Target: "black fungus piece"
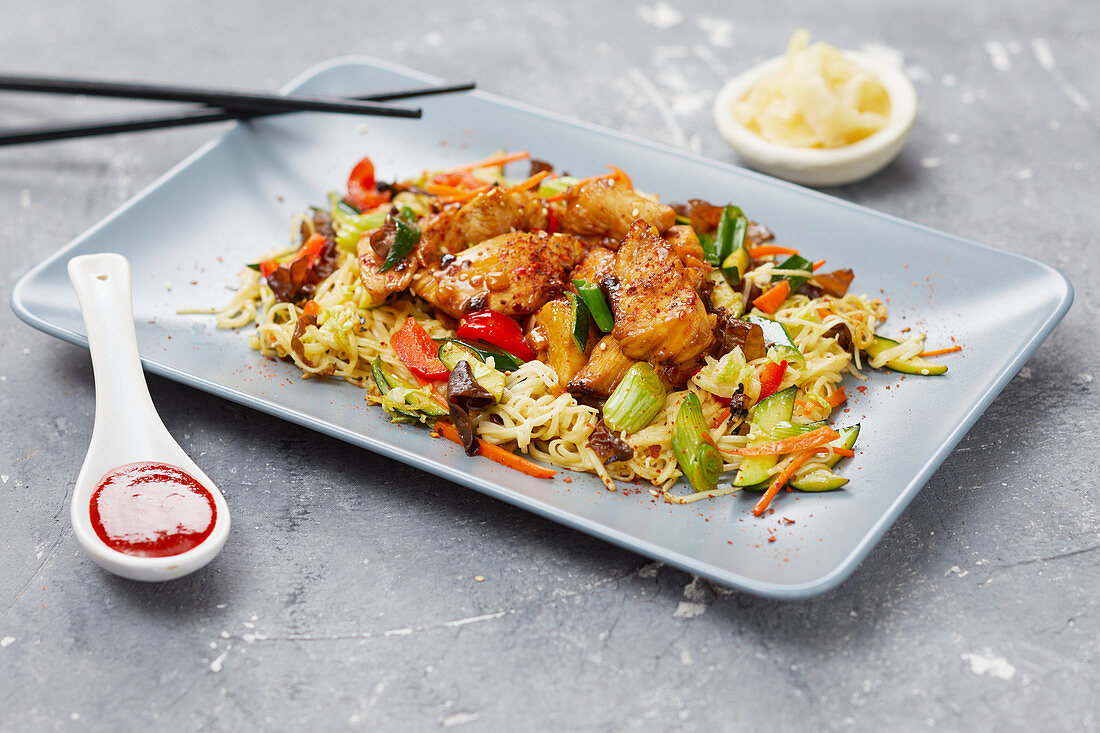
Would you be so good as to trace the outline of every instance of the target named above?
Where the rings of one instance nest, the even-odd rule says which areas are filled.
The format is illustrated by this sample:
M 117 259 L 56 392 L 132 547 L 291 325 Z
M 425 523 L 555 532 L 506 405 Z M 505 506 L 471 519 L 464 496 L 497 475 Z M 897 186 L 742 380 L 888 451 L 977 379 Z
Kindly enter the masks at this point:
M 593 431 L 588 441 L 588 445 L 604 464 L 628 460 L 633 457 L 634 452 L 632 447 L 612 432 L 601 420 Z

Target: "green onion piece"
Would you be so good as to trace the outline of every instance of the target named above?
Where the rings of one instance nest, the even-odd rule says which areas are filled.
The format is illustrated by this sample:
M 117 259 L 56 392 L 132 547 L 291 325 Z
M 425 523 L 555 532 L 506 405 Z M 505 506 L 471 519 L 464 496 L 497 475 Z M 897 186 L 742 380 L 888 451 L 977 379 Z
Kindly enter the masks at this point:
M 403 213 L 393 218 L 396 228 L 394 242 L 378 272 L 384 272 L 392 268 L 408 256 L 419 242 L 421 237 L 421 231 L 417 224 L 408 222 L 404 217 Z
M 555 178 L 548 178 L 543 180 L 539 187 L 539 195 L 545 197 L 553 196 L 563 192 L 578 183 L 580 179 L 570 176 L 559 176 Z
M 804 271 L 808 273 L 812 273 L 813 263 L 804 258 L 799 255 L 793 255 L 775 267 L 776 269 L 789 270 Z M 804 276 L 788 275 L 777 275 L 772 278 L 773 282 L 783 279 L 788 280 L 792 295 L 800 287 L 809 280 L 809 275 Z
M 722 471 L 723 463 L 722 457 L 706 429 L 699 400 L 695 393 L 690 393 L 683 402 L 677 415 L 672 434 L 672 447 L 680 468 L 696 492 L 711 490 L 717 487 L 718 479 Z
M 260 272 L 261 268 L 259 263 L 248 263 L 247 267 L 255 271 Z
M 334 193 L 330 193 L 330 211 L 335 231 L 335 239 L 337 246 L 341 249 L 352 253 L 356 253 L 359 240 L 364 232 L 381 227 L 385 220 L 386 212 L 377 212 L 364 214 L 358 213 L 351 213 L 351 208 Z
M 567 291 L 565 295 L 570 304 L 573 324 L 572 333 L 573 341 L 580 351 L 585 351 L 587 344 L 591 320 L 591 316 L 586 303 L 575 294 Z
M 588 308 L 592 318 L 599 330 L 604 333 L 610 333 L 614 327 L 614 317 L 605 297 L 599 287 L 582 279 L 574 279 L 573 283 L 580 297 Z
M 743 246 L 744 239 L 747 226 L 747 220 L 740 208 L 728 204 L 723 210 L 715 236 L 715 248 L 721 262 L 725 260 L 737 249 Z
M 615 432 L 637 432 L 648 425 L 664 405 L 665 395 L 665 387 L 648 362 L 638 362 L 631 367 L 606 402 L 603 409 L 604 423 Z
M 334 207 L 346 214 L 353 216 L 360 215 L 362 211 L 346 199 L 340 198 L 335 201 Z

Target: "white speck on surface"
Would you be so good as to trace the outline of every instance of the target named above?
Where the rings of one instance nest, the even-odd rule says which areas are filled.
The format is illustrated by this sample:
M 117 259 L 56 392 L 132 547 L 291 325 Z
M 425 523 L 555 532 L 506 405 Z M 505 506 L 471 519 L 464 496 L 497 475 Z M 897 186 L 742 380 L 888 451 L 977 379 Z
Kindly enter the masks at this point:
M 246 633 L 241 636 L 242 640 L 250 644 L 256 641 L 265 639 L 268 637 L 266 635 L 258 633 L 253 634 L 251 633 Z M 241 649 L 242 653 L 245 650 Z
M 673 113 L 679 116 L 688 116 L 707 106 L 706 93 L 684 93 L 674 95 L 671 102 Z
M 964 577 L 969 574 L 969 571 L 963 570 L 957 565 L 954 565 L 946 571 L 944 575 L 947 576 L 954 574 L 960 578 Z
M 958 145 L 961 141 L 961 137 L 956 133 L 947 133 L 944 138 L 947 143 L 954 145 Z
M 656 578 L 661 567 L 663 567 L 663 563 L 659 562 L 653 562 L 644 566 L 637 571 L 638 577 L 648 579 Z
M 20 193 L 20 206 L 25 209 L 30 208 L 32 201 L 32 197 L 30 189 L 22 189 Z
M 81 716 L 80 715 L 80 714 L 76 712 L 72 712 L 70 715 L 70 719 L 74 721 L 79 720 Z
M 248 621 L 242 623 L 247 628 L 251 629 L 254 628 L 254 624 L 251 622 L 246 622 Z
M 1024 365 L 1019 371 L 1017 375 L 1018 376 L 1023 379 L 1029 379 L 1033 376 L 1030 368 Z
M 914 82 L 927 84 L 932 82 L 932 75 L 925 67 L 917 65 L 909 65 L 905 70 L 907 76 Z
M 1006 71 L 1010 70 L 1012 66 L 1008 50 L 999 41 L 991 40 L 984 43 L 984 49 L 989 56 L 992 66 L 999 71 Z
M 1094 380 L 1092 375 L 1087 373 L 1082 373 L 1078 375 L 1078 380 L 1087 383 L 1089 383 Z
M 681 600 L 673 614 L 673 618 L 694 618 L 701 615 L 706 612 L 707 608 L 706 604 Z
M 222 631 L 220 634 L 221 638 L 225 639 L 229 639 L 230 635 L 228 631 Z
M 476 721 L 480 717 L 479 713 L 472 713 L 460 712 L 446 716 L 440 720 L 443 727 L 447 728 Z
M 993 656 L 987 648 L 983 654 L 971 653 L 965 653 L 961 655 L 962 659 L 969 663 L 971 671 L 975 674 L 993 677 L 1007 681 L 1015 677 L 1016 669 L 1006 658 Z
M 921 166 L 927 169 L 932 169 L 940 167 L 942 164 L 942 159 L 934 157 L 926 157 L 921 160 Z
M 1054 119 L 1049 121 L 1048 126 L 1050 130 L 1055 131 L 1059 130 L 1061 128 L 1061 124 L 1060 120 Z
M 1018 180 L 1027 180 L 1033 177 L 1033 170 L 1029 168 L 1025 168 L 1018 171 L 1013 174 L 1013 177 Z
M 222 609 L 226 608 L 228 604 L 223 603 L 221 604 L 217 604 L 215 607 L 218 609 Z
M 0 481 L 5 484 L 8 483 L 9 479 L 9 475 L 3 474 L 4 475 L 0 475 Z
M 877 43 L 871 43 L 862 45 L 860 51 L 880 63 L 889 64 L 899 69 L 904 69 L 904 56 L 899 50 Z
M 399 636 L 405 636 L 410 635 L 414 632 L 412 628 L 400 628 L 398 629 L 388 630 L 384 632 L 384 637 Z
M 212 673 L 220 673 L 223 667 L 223 663 L 229 653 L 229 648 L 227 647 L 223 652 L 210 663 L 209 668 Z
M 426 34 L 424 38 L 424 41 L 427 46 L 435 47 L 441 45 L 443 39 L 441 34 L 433 31 Z
M 209 642 L 210 649 L 217 649 L 217 643 L 213 641 Z
M 30 349 L 28 348 L 23 348 L 22 350 L 22 354 L 25 355 L 29 355 L 30 353 Z
M 732 37 L 735 26 L 733 22 L 725 19 L 706 16 L 702 16 L 696 19 L 696 24 L 708 37 L 708 41 L 711 45 L 722 48 L 726 48 L 732 46 Z
M 642 93 L 653 105 L 664 122 L 672 138 L 672 144 L 682 149 L 688 146 L 686 133 L 675 117 L 671 107 L 657 88 L 649 78 L 636 68 L 630 68 L 627 73 L 630 80 L 639 88 Z
M 1042 68 L 1047 71 L 1061 89 L 1080 110 L 1087 112 L 1091 110 L 1091 103 L 1075 86 L 1070 83 L 1057 67 L 1049 43 L 1044 39 L 1037 38 L 1031 40 L 1031 45 L 1034 56 Z
M 951 74 L 946 74 L 941 77 L 941 82 L 944 86 L 949 87 L 953 87 L 957 85 L 957 77 Z
M 659 2 L 651 7 L 643 5 L 636 6 L 636 13 L 647 23 L 661 30 L 665 30 L 680 24 L 683 19 L 682 14 L 670 4 L 665 2 Z
M 961 102 L 968 105 L 973 103 L 975 99 L 973 92 L 968 91 L 964 91 L 960 97 Z
M 452 628 L 485 621 L 500 618 L 506 615 L 507 611 L 502 611 L 493 613 L 445 622 L 443 626 Z
M 680 652 L 680 661 L 682 665 L 687 666 L 692 664 L 693 660 L 691 655 L 689 651 L 685 650 Z
M 16 638 L 12 636 L 6 636 L 0 639 L 0 648 L 6 647 L 10 645 L 16 641 Z
M 172 289 L 172 283 L 170 282 L 165 282 L 164 286 L 167 291 L 171 291 Z

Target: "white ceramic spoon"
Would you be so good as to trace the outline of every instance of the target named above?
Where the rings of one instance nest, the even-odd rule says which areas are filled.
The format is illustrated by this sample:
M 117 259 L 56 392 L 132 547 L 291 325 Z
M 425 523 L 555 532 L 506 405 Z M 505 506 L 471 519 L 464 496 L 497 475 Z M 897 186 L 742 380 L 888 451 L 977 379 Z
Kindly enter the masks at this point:
M 226 541 L 230 525 L 229 509 L 220 491 L 174 440 L 155 411 L 141 367 L 133 318 L 130 265 L 122 255 L 107 253 L 79 256 L 70 260 L 67 267 L 83 314 L 94 371 L 96 404 L 94 426 L 88 452 L 74 488 L 71 506 L 71 523 L 78 541 L 97 564 L 115 574 L 139 581 L 162 581 L 174 579 L 197 570 L 212 560 Z M 192 476 L 213 495 L 216 511 L 214 529 L 200 544 L 180 554 L 163 557 L 148 557 L 125 554 L 106 545 L 94 530 L 91 519 L 91 498 L 101 478 L 111 470 L 134 462 L 153 462 L 174 465 Z

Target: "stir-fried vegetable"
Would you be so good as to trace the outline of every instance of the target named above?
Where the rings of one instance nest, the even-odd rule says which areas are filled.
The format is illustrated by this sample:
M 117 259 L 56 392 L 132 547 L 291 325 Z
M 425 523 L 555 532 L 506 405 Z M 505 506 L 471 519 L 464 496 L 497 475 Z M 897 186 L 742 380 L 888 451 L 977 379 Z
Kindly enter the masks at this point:
M 582 279 L 573 279 L 573 284 L 581 298 L 587 307 L 593 321 L 602 333 L 610 333 L 614 327 L 614 317 L 606 299 L 599 286 L 588 282 Z
M 391 338 L 391 344 L 401 361 L 416 375 L 429 380 L 439 380 L 448 378 L 449 370 L 437 356 L 437 347 L 420 324 L 410 316 Z
M 722 469 L 723 461 L 719 451 L 706 428 L 699 399 L 694 393 L 689 392 L 680 407 L 672 433 L 672 446 L 680 469 L 696 491 L 707 491 L 716 488 Z
M 604 422 L 608 427 L 615 431 L 637 432 L 648 425 L 663 406 L 666 393 L 665 387 L 648 362 L 639 362 L 632 366 L 612 393 L 603 408 Z
M 521 329 L 513 319 L 493 311 L 486 310 L 470 314 L 462 318 L 456 334 L 460 337 L 484 341 L 505 351 L 524 361 L 529 361 L 535 358 L 535 354 L 527 344 Z
M 411 253 L 418 243 L 421 237 L 421 231 L 416 222 L 416 214 L 408 207 L 404 207 L 396 216 L 390 216 L 387 223 L 392 221 L 394 228 L 393 239 L 383 263 L 379 269 L 380 272 L 384 272 L 394 267 Z

